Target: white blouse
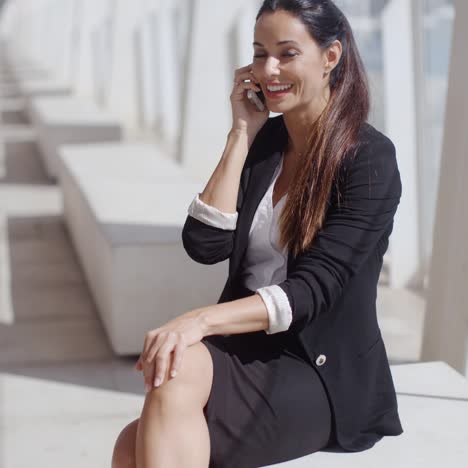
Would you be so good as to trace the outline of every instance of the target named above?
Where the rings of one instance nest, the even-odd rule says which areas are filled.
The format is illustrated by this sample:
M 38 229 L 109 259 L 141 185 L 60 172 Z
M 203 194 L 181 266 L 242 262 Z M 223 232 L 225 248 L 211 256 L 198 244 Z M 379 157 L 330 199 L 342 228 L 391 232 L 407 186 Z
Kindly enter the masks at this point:
M 278 165 L 272 177 L 270 184 L 255 213 L 249 233 L 248 243 L 245 256 L 241 267 L 245 286 L 261 296 L 267 309 L 269 320 L 269 328 L 264 331 L 268 334 L 277 333 L 288 329 L 292 320 L 292 311 L 286 293 L 276 284 L 285 280 L 287 276 L 287 249 L 281 250 L 278 243 L 279 236 L 278 219 L 285 202 L 287 194 L 282 197 L 273 208 L 272 196 L 275 183 L 282 170 L 284 153 L 282 154 Z M 188 208 L 188 213 L 193 217 L 204 223 L 223 229 L 232 230 L 236 229 L 238 213 L 225 213 L 212 206 L 201 201 L 198 193 Z

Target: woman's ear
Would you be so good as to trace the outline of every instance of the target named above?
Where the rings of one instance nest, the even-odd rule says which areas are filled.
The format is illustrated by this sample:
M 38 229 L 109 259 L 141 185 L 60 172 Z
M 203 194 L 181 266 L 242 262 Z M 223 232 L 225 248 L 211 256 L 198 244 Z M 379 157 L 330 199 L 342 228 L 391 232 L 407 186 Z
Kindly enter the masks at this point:
M 335 40 L 327 49 L 325 53 L 325 63 L 324 68 L 327 72 L 331 72 L 338 64 L 341 58 L 342 52 L 342 46 L 340 40 Z

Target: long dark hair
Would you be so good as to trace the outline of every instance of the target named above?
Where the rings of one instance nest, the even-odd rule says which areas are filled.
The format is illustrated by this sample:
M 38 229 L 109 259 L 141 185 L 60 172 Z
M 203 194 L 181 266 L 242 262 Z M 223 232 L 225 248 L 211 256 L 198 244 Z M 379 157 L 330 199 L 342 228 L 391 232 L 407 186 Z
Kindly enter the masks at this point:
M 318 231 L 323 225 L 330 195 L 334 181 L 338 192 L 338 205 L 340 201 L 337 176 L 341 165 L 347 155 L 355 154 L 359 144 L 358 134 L 362 124 L 367 120 L 370 104 L 368 82 L 366 74 L 353 34 L 350 24 L 340 9 L 330 0 L 265 0 L 257 13 L 256 20 L 263 14 L 283 10 L 300 19 L 311 36 L 322 50 L 327 49 L 335 39 L 342 43 L 342 53 L 339 63 L 332 71 L 329 78 L 330 98 L 319 118 L 311 125 L 306 152 L 303 159 L 297 166 L 293 184 L 289 186 L 287 199 L 279 219 L 280 244 L 283 249 L 287 245 L 295 257 L 311 245 Z

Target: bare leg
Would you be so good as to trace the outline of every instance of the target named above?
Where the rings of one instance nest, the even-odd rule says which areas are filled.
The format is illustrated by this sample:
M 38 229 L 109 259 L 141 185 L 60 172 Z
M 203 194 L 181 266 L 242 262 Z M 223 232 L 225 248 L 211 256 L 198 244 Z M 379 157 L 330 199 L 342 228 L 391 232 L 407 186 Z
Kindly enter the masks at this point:
M 143 409 L 138 426 L 136 438 L 136 468 L 185 468 L 189 466 L 193 468 L 207 468 L 209 463 L 210 443 L 208 427 L 203 413 L 203 409 L 210 394 L 213 376 L 213 365 L 210 353 L 203 343 L 198 343 L 186 349 L 178 376 L 171 380 L 166 376 L 163 384 L 147 393 Z
M 120 433 L 115 444 L 112 456 L 112 468 L 136 468 L 135 454 L 136 436 L 139 419 L 136 419 L 127 425 Z

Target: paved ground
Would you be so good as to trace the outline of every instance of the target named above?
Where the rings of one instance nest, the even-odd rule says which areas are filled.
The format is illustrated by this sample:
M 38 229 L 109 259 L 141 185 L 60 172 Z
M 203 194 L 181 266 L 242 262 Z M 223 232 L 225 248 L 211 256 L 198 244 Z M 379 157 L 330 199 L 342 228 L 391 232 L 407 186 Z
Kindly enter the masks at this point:
M 137 357 L 120 358 L 113 355 L 64 222 L 60 189 L 44 172 L 34 133 L 23 110 L 23 101 L 13 86 L 0 86 L 0 104 L 3 108 L 0 135 L 0 468 L 13 468 L 30 466 L 109 467 L 113 442 L 121 428 L 139 415 L 144 393 L 141 375 L 131 369 Z M 405 291 L 392 291 L 382 285 L 378 295 L 379 319 L 391 364 L 418 360 L 424 301 L 416 295 Z

